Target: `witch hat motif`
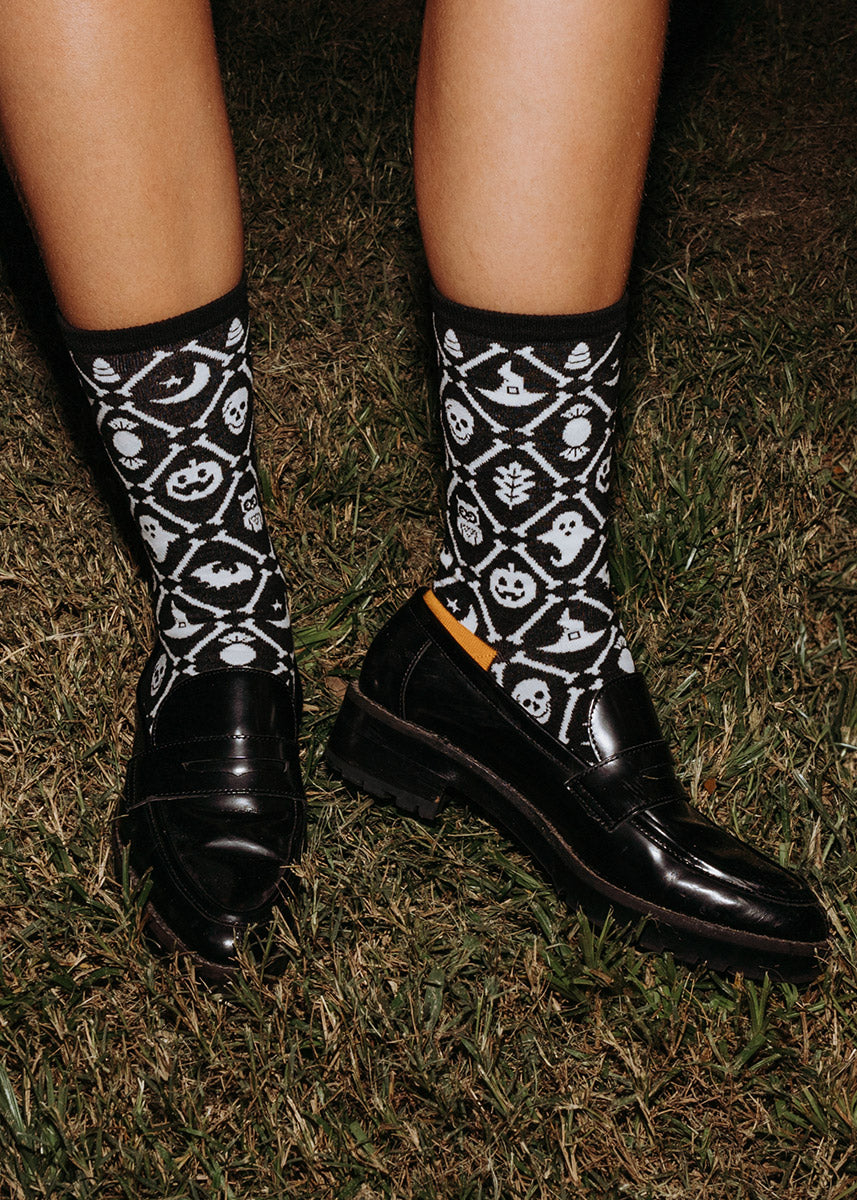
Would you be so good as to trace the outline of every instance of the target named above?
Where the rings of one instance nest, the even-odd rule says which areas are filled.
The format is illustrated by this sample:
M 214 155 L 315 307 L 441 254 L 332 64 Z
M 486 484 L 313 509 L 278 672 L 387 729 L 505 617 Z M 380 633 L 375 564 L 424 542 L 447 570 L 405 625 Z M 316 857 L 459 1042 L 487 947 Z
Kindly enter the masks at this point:
M 522 407 L 532 405 L 545 398 L 547 393 L 529 392 L 526 387 L 523 376 L 514 371 L 510 359 L 498 368 L 498 373 L 503 381 L 500 387 L 494 390 L 479 388 L 478 391 L 488 399 L 504 407 Z

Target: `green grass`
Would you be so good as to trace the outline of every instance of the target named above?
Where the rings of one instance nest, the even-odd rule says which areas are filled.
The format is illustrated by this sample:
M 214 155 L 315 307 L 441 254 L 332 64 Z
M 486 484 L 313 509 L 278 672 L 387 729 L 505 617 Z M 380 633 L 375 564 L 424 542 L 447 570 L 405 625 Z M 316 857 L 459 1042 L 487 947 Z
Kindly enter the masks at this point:
M 139 934 L 139 911 L 109 873 L 109 821 L 131 740 L 133 686 L 152 637 L 146 592 L 91 435 L 57 362 L 43 301 L 28 283 L 8 197 L 6 266 L 0 291 L 0 1197 L 189 1198 L 333 1197 L 471 1200 L 572 1197 L 647 1200 L 840 1200 L 857 1195 L 857 923 L 854 783 L 857 760 L 854 234 L 854 22 L 849 2 L 679 8 L 634 270 L 635 321 L 627 368 L 614 559 L 628 633 L 675 742 L 683 777 L 701 809 L 815 880 L 836 933 L 826 973 L 808 990 L 719 979 L 631 949 L 611 927 L 599 934 L 557 900 L 526 859 L 483 822 L 455 808 L 427 827 L 350 792 L 327 774 L 320 756 L 340 695 L 377 627 L 431 570 L 438 547 L 439 445 L 426 379 L 425 277 L 411 195 L 408 121 L 419 33 L 418 7 L 280 4 L 231 0 L 217 7 L 223 62 L 244 190 L 254 314 L 263 477 L 274 536 L 292 583 L 307 695 L 304 748 L 312 817 L 298 932 L 277 931 L 289 965 L 279 980 L 252 963 L 234 990 L 210 990 L 172 962 L 153 959 Z

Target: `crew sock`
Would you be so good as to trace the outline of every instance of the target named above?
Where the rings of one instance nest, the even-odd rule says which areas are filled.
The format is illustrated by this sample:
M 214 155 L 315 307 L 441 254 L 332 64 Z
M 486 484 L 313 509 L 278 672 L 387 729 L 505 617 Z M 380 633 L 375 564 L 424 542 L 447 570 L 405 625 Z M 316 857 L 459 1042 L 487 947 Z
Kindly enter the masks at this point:
M 469 308 L 449 301 L 433 289 L 432 306 L 440 373 L 440 406 L 447 464 L 444 542 L 432 596 L 472 638 L 458 637 L 474 658 L 473 636 L 486 648 L 481 661 L 499 685 L 536 721 L 570 749 L 587 751 L 585 717 L 593 694 L 607 681 L 635 670 L 614 605 L 607 561 L 607 525 L 617 385 L 626 314 L 626 300 L 600 311 L 569 316 L 512 315 Z
M 220 300 L 173 319 L 128 329 L 85 332 L 62 322 L 64 336 L 110 459 L 124 486 L 151 565 L 157 640 L 137 692 L 150 726 L 161 704 L 180 678 L 226 668 L 250 668 L 282 676 L 294 687 L 296 679 L 287 592 L 262 511 L 254 458 L 252 380 L 247 351 L 248 319 L 246 288 L 243 282 Z

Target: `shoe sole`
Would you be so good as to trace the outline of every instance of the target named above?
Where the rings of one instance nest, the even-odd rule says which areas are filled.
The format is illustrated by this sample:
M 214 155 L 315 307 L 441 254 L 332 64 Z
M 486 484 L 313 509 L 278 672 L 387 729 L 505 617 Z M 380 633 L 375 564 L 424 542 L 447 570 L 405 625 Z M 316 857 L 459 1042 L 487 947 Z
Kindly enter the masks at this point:
M 571 907 L 579 907 L 592 922 L 601 927 L 610 913 L 622 926 L 636 927 L 633 938 L 642 949 L 660 953 L 669 952 L 688 966 L 706 965 L 717 972 L 761 979 L 767 974 L 774 980 L 801 984 L 811 982 L 819 973 L 826 944 L 778 940 L 705 922 L 652 904 L 609 883 L 586 866 L 550 822 L 526 798 L 479 762 L 438 736 L 397 717 L 362 694 L 357 684 L 350 684 L 325 754 L 328 765 L 348 782 L 380 800 L 392 800 L 400 810 L 431 822 L 451 800 L 463 803 L 494 824 L 531 856 Z
M 228 967 L 205 958 L 185 944 L 182 940 L 163 919 L 151 903 L 147 902 L 142 911 L 142 925 L 145 936 L 151 939 L 161 951 L 169 955 L 176 954 L 192 963 L 200 977 L 210 983 L 224 984 L 234 980 L 239 970 L 238 966 Z M 123 866 L 127 849 L 119 839 L 117 826 L 118 822 L 114 820 L 111 837 L 114 877 L 120 881 L 123 877 Z M 138 892 L 143 882 L 128 862 L 127 867 L 128 884 L 132 892 Z

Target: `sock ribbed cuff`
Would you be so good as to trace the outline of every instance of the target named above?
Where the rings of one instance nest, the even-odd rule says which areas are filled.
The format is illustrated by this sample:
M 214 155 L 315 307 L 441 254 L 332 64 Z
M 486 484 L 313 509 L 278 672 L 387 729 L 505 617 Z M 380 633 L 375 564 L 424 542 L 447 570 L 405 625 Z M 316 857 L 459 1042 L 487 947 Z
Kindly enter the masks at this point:
M 168 319 L 133 327 L 108 330 L 84 330 L 73 326 L 58 312 L 58 318 L 61 331 L 68 348 L 75 353 L 122 354 L 145 351 L 192 339 L 237 316 L 246 322 L 248 304 L 246 276 L 242 275 L 239 284 L 223 296 L 198 308 Z
M 430 282 L 430 295 L 433 311 L 438 319 L 460 331 L 483 337 L 516 340 L 521 342 L 534 341 L 542 343 L 570 341 L 582 338 L 610 334 L 625 323 L 628 301 L 627 292 L 613 305 L 592 312 L 562 315 L 537 315 L 508 313 L 469 307 L 448 299 L 440 293 L 434 284 Z

